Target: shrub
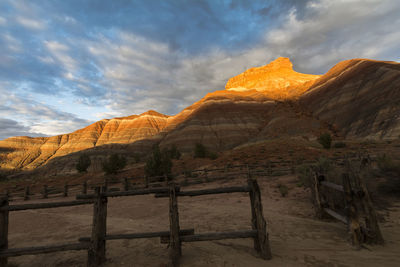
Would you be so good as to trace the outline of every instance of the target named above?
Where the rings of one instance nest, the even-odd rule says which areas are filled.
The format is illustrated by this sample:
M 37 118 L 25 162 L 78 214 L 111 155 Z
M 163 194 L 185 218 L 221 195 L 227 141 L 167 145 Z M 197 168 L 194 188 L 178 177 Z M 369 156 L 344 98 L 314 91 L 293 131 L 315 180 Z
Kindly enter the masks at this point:
M 86 154 L 81 154 L 76 165 L 76 168 L 79 173 L 87 172 L 88 167 L 92 164 L 91 163 L 90 157 Z
M 286 197 L 288 194 L 288 187 L 286 185 L 278 184 L 278 189 L 282 197 Z
M 299 180 L 298 186 L 300 187 L 301 186 L 310 187 L 311 185 L 311 178 L 313 174 L 312 168 L 311 165 L 305 164 L 303 165 L 301 165 L 296 168 L 296 172 Z
M 181 155 L 180 151 L 177 149 L 176 145 L 172 145 L 167 151 L 166 149 L 166 153 L 168 153 L 168 156 L 172 159 L 180 159 Z
M 126 165 L 126 159 L 124 156 L 116 154 L 112 154 L 108 159 L 108 160 L 102 163 L 103 171 L 107 174 L 116 174 L 119 170 L 123 169 Z
M 147 176 L 161 176 L 165 175 L 170 176 L 172 167 L 172 163 L 169 152 L 165 151 L 161 152 L 159 146 L 155 145 L 153 149 L 151 157 L 147 160 L 145 168 L 145 172 Z
M 218 154 L 214 152 L 208 151 L 206 147 L 202 144 L 200 143 L 196 143 L 194 151 L 194 157 L 197 158 L 209 158 L 213 160 L 218 158 Z
M 135 163 L 139 163 L 141 159 L 140 154 L 136 153 L 133 155 L 133 156 Z
M 324 133 L 319 136 L 318 141 L 325 149 L 330 149 L 331 145 L 332 139 L 331 135 L 328 133 Z
M 206 147 L 202 144 L 200 143 L 196 143 L 194 153 L 194 157 L 197 158 L 205 158 L 206 156 L 207 151 Z
M 390 172 L 396 173 L 400 175 L 400 164 L 394 160 L 393 161 L 392 157 L 388 156 L 385 154 L 382 155 L 377 158 L 377 160 L 378 168 L 383 172 L 385 173 Z
M 346 143 L 342 142 L 335 142 L 333 145 L 334 148 L 342 148 L 346 147 Z

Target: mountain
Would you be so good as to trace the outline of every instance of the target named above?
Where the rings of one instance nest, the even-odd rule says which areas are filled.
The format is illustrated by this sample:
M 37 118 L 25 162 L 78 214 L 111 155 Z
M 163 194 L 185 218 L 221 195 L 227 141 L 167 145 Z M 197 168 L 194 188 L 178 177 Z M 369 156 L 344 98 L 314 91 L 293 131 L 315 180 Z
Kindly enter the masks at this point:
M 324 75 L 314 82 L 313 86 L 301 96 L 300 104 L 308 109 L 314 117 L 327 122 L 340 131 L 341 134 L 347 138 L 360 139 L 358 138 L 381 139 L 396 139 L 400 137 L 400 64 L 395 62 L 388 62 L 363 59 L 354 59 L 341 62 L 336 65 Z
M 324 75 L 312 75 L 295 72 L 289 58 L 279 58 L 264 66 L 250 69 L 228 80 L 225 90 L 216 91 L 208 94 L 202 99 L 173 116 L 169 116 L 152 111 L 126 117 L 102 120 L 72 133 L 50 137 L 13 137 L 0 141 L 0 151 L 2 151 L 2 167 L 33 169 L 65 155 L 84 150 L 98 148 L 110 149 L 115 144 L 129 144 L 130 149 L 143 153 L 148 152 L 154 143 L 160 143 L 161 148 L 175 144 L 182 152 L 192 152 L 195 143 L 202 143 L 215 151 L 223 151 L 248 142 L 277 138 L 315 138 L 322 132 L 330 131 L 334 134 L 347 138 L 366 138 L 391 139 L 400 137 L 400 129 L 400 67 L 400 63 L 357 59 L 340 62 Z
M 229 79 L 225 88 L 229 91 L 240 91 L 252 89 L 262 92 L 271 99 L 280 100 L 290 99 L 299 97 L 304 92 L 311 86 L 312 86 L 316 79 L 320 78 L 320 75 L 315 75 L 298 73 L 293 70 L 293 65 L 289 59 L 289 58 L 280 57 L 267 65 L 259 67 L 251 68 L 240 74 Z

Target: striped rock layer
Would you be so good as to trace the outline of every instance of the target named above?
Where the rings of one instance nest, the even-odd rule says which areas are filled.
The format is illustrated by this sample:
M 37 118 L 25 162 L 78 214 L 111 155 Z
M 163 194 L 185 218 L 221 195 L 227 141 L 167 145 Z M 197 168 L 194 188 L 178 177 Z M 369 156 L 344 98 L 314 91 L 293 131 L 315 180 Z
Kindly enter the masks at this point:
M 265 66 L 250 69 L 230 79 L 226 85 L 226 89 L 210 93 L 202 99 L 173 116 L 168 116 L 151 110 L 142 114 L 125 117 L 101 120 L 72 133 L 49 137 L 13 137 L 0 141 L 1 167 L 32 169 L 45 164 L 57 158 L 79 151 L 104 147 L 110 147 L 114 144 L 127 144 L 141 153 L 149 151 L 152 144 L 159 143 L 163 148 L 175 144 L 182 152 L 191 152 L 196 143 L 202 143 L 214 151 L 223 151 L 246 143 L 275 138 L 288 138 L 307 137 L 314 138 L 322 132 L 329 130 L 346 138 L 362 138 L 391 139 L 400 137 L 400 63 L 357 59 L 340 62 L 323 76 L 295 72 L 289 59 L 279 58 Z

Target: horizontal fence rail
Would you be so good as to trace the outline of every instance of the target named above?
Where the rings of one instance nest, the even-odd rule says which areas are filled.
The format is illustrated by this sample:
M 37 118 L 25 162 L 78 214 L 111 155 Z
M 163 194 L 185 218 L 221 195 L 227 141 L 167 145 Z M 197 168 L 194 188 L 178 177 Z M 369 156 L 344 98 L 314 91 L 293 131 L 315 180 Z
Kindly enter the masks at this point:
M 49 253 L 64 251 L 77 250 L 86 250 L 89 248 L 89 244 L 79 243 L 73 243 L 71 244 L 66 244 L 47 246 L 28 247 L 22 248 L 15 248 L 3 250 L 0 251 L 0 257 L 11 257 L 27 255 L 33 255 Z
M 271 254 L 266 226 L 262 210 L 260 189 L 255 179 L 248 179 L 248 184 L 244 186 L 229 187 L 195 190 L 181 191 L 177 184 L 171 183 L 166 187 L 141 189 L 111 192 L 105 187 L 96 187 L 93 194 L 81 194 L 76 196 L 77 200 L 60 202 L 49 202 L 14 205 L 9 205 L 8 198 L 0 198 L 0 267 L 7 266 L 8 258 L 18 256 L 57 252 L 58 251 L 87 250 L 87 267 L 102 266 L 106 260 L 106 241 L 123 239 L 160 238 L 160 243 L 169 243 L 169 260 L 170 266 L 178 266 L 181 253 L 181 242 L 211 241 L 215 240 L 241 238 L 253 238 L 255 249 L 263 259 L 271 259 Z M 13 212 L 34 209 L 60 208 L 88 204 L 93 204 L 93 215 L 91 236 L 78 238 L 79 243 L 71 243 L 43 246 L 15 248 L 8 248 L 8 221 L 9 212 Z M 177 199 L 182 196 L 197 196 L 236 192 L 249 193 L 252 218 L 251 221 L 252 229 L 226 232 L 203 233 L 195 234 L 195 229 L 180 229 L 179 220 L 178 204 Z M 120 197 L 135 196 L 151 194 L 169 197 L 169 213 L 170 231 L 118 234 L 107 234 L 107 209 L 108 197 Z M 47 192 L 48 187 L 44 187 L 44 196 Z

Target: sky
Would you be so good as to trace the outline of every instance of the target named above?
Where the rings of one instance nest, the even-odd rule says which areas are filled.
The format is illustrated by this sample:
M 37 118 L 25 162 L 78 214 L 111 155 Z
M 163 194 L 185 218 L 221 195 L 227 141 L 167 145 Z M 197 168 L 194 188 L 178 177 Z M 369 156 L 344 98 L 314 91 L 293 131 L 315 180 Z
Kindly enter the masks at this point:
M 293 63 L 295 71 L 313 74 L 323 74 L 340 61 L 353 58 L 367 58 L 400 62 L 400 0 L 288 0 L 254 1 L 148 0 L 29 0 L 0 0 L 0 140 L 13 136 L 48 136 L 72 132 L 98 120 L 142 113 L 150 109 L 169 115 L 175 114 L 210 92 L 223 89 L 228 79 L 251 67 L 262 66 L 280 56 L 289 57 Z

